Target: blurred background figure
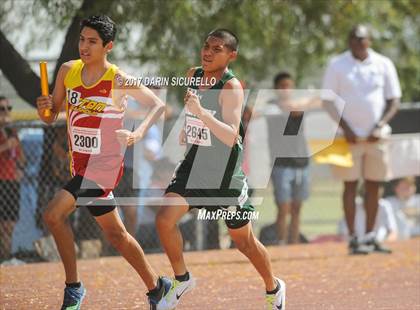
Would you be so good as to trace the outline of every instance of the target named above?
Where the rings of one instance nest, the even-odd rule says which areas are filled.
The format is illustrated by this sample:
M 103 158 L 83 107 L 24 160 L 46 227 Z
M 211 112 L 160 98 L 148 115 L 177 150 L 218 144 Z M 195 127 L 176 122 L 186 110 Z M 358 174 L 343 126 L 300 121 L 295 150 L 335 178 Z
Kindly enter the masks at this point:
M 295 158 L 273 158 L 274 164 L 272 175 L 272 179 L 275 199 L 278 209 L 277 218 L 276 222 L 280 244 L 295 243 L 299 243 L 300 223 L 300 213 L 303 201 L 307 200 L 309 196 L 309 157 L 297 157 Z M 296 148 L 294 154 L 299 154 L 303 152 L 308 153 L 306 140 L 303 134 L 298 134 L 303 118 L 303 112 L 300 108 L 296 111 L 291 95 L 295 87 L 294 81 L 289 73 L 285 72 L 280 72 L 274 79 L 274 88 L 279 91 L 276 103 L 279 106 L 283 113 L 268 122 L 269 126 L 269 136 L 282 134 L 275 130 L 275 128 L 285 128 L 284 135 L 295 134 L 294 145 L 279 145 L 278 147 Z M 290 225 L 287 225 L 287 219 L 290 214 Z M 276 122 L 275 126 L 270 126 L 270 122 Z M 268 140 L 273 141 L 278 138 Z M 284 123 L 283 127 L 280 123 Z M 270 127 L 274 127 L 272 131 Z
M 276 98 L 270 101 L 268 109 L 274 111 L 266 116 L 268 128 L 269 146 L 271 154 L 271 159 L 274 165 L 271 178 L 274 190 L 274 197 L 278 210 L 275 224 L 263 228 L 261 233 L 260 238 L 263 243 L 270 243 L 269 239 L 273 228 L 277 231 L 278 241 L 275 243 L 284 244 L 290 243 L 293 244 L 306 240 L 300 233 L 300 215 L 303 202 L 308 199 L 310 188 L 309 159 L 308 145 L 304 134 L 303 121 L 303 115 L 305 110 L 320 103 L 320 98 L 296 98 L 294 81 L 290 73 L 286 72 L 280 72 L 274 78 L 273 85 L 276 90 Z M 297 155 L 293 157 L 284 157 L 276 158 L 276 154 L 282 153 Z M 290 224 L 287 223 L 290 214 Z M 293 136 L 294 140 L 290 140 L 290 136 Z
M 138 205 L 127 205 L 121 204 L 120 209 L 123 214 L 124 223 L 128 231 L 132 236 L 136 237 L 139 222 L 143 221 L 143 219 L 147 222 L 150 217 L 144 209 L 141 197 L 145 195 L 145 190 L 149 187 L 153 171 L 153 163 L 160 159 L 162 151 L 162 133 L 159 125 L 154 124 L 148 130 L 144 138 L 133 146 L 125 149 L 124 160 L 124 174 L 115 192 L 116 197 L 124 199 L 124 197 L 132 198 L 138 198 Z M 128 98 L 128 102 L 127 109 L 124 121 L 124 128 L 131 131 L 139 125 L 147 111 L 137 102 L 133 98 Z M 159 87 L 151 86 L 152 91 L 159 97 L 163 95 Z M 154 221 L 154 216 L 149 220 Z
M 165 189 L 173 173 L 176 164 L 171 163 L 168 158 L 160 158 L 154 162 L 151 168 L 153 173 L 148 180 L 147 188 L 141 188 L 141 203 L 139 207 L 139 226 L 137 236 L 137 238 L 143 249 L 147 252 L 160 252 L 160 244 L 158 235 L 156 230 L 155 219 L 159 204 L 164 194 Z
M 155 172 L 158 167 L 157 163 L 162 159 L 162 134 L 158 125 L 153 125 L 148 131 L 146 135 L 142 141 L 139 141 L 138 150 L 136 147 L 136 170 L 138 171 L 139 177 L 137 181 L 139 189 L 139 202 L 137 218 L 139 223 L 154 222 L 154 216 L 152 217 L 150 212 L 145 208 L 143 198 L 144 197 L 148 196 L 148 191 L 153 185 L 153 180 L 152 178 Z
M 52 147 L 53 154 L 51 158 L 52 176 L 53 176 L 52 185 L 52 191 L 56 192 L 59 188 L 60 189 L 72 178 L 68 170 L 69 164 L 69 159 L 67 137 L 67 126 L 57 126 L 55 132 L 55 137 L 53 142 Z
M 126 151 L 124 161 L 124 173 L 119 185 L 118 186 L 115 191 L 115 195 L 119 198 L 130 197 L 136 197 L 140 190 L 133 188 L 133 181 L 137 174 L 137 172 L 133 170 L 132 162 L 133 156 L 133 148 L 128 148 Z M 137 225 L 137 206 L 127 205 L 121 205 L 120 209 L 123 214 L 123 218 L 124 224 L 129 234 L 135 236 Z
M 401 95 L 400 85 L 395 67 L 390 59 L 376 52 L 370 48 L 371 40 L 369 29 L 362 25 L 357 25 L 350 32 L 348 38 L 349 50 L 332 59 L 326 70 L 322 88 L 331 90 L 344 101 L 345 106 L 342 117 L 337 111 L 338 100 L 333 96 L 325 94 L 323 99 L 327 110 L 339 124 L 348 143 L 352 154 L 353 166 L 349 168 L 333 166 L 333 171 L 336 177 L 344 182 L 343 203 L 346 221 L 350 236 L 349 247 L 349 254 L 366 254 L 373 250 L 382 252 L 387 251 L 376 239 L 374 229 L 380 196 L 381 182 L 386 181 L 388 174 L 388 148 L 385 138 L 391 133 L 388 123 L 397 112 Z M 355 230 L 356 196 L 359 178 L 364 180 L 365 192 L 364 203 L 366 214 L 366 234 L 362 239 L 358 238 Z
M 138 197 L 139 191 L 134 185 L 135 180 L 139 179 L 140 171 L 133 169 L 134 146 L 126 148 L 124 156 L 124 172 L 119 184 L 115 190 L 115 197 L 124 199 L 126 197 Z M 121 204 L 120 209 L 123 215 L 124 224 L 129 234 L 135 236 L 137 225 L 137 206 L 129 205 Z M 131 130 L 135 127 L 129 128 L 125 124 L 124 129 Z
M 11 258 L 11 241 L 14 228 L 19 218 L 20 202 L 20 182 L 23 176 L 23 170 L 25 162 L 25 157 L 21 147 L 17 132 L 13 129 L 6 126 L 12 122 L 11 113 L 12 107 L 6 97 L 0 95 L 0 261 Z
M 416 194 L 416 183 L 414 177 L 407 177 L 399 179 L 393 181 L 394 185 L 394 196 L 387 197 L 385 200 L 390 203 L 396 219 L 398 227 L 398 235 L 399 239 L 405 239 L 418 236 L 420 235 L 420 194 Z
M 399 236 L 399 232 L 396 218 L 391 205 L 387 200 L 381 198 L 378 202 L 378 209 L 373 231 L 378 242 L 391 241 L 396 241 Z M 359 196 L 356 197 L 356 204 L 354 228 L 354 233 L 358 239 L 362 239 L 366 234 L 366 212 L 364 206 L 363 198 L 365 195 L 363 192 L 363 188 L 361 188 L 361 192 Z M 338 231 L 340 235 L 348 239 L 349 233 L 344 217 L 339 223 Z M 390 249 L 382 248 L 382 253 L 390 253 Z
M 158 185 L 154 184 L 153 177 L 159 173 L 155 170 L 159 168 L 159 163 L 162 158 L 162 145 L 163 127 L 164 123 L 157 123 L 150 127 L 150 128 L 143 139 L 134 147 L 135 153 L 134 168 L 138 174 L 138 178 L 135 182 L 135 186 L 139 189 L 139 197 L 136 216 L 137 226 L 137 238 L 142 246 L 146 243 L 142 240 L 148 233 L 143 230 L 145 225 L 154 223 L 155 218 L 155 214 L 147 205 L 144 200 L 145 197 L 149 197 L 149 190 Z M 152 85 L 150 87 L 154 94 L 165 102 L 167 101 L 166 95 L 166 90 L 162 89 L 159 85 Z M 164 121 L 172 117 L 172 108 L 166 103 L 164 117 Z M 149 239 L 153 238 L 154 242 L 158 242 L 157 236 L 154 231 L 149 237 Z

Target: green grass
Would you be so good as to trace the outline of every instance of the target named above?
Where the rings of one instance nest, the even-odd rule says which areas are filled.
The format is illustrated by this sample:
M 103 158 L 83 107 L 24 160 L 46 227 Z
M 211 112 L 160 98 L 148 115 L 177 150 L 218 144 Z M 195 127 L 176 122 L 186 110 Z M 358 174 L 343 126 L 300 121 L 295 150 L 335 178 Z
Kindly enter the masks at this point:
M 311 238 L 318 235 L 329 234 L 337 234 L 337 223 L 343 216 L 341 200 L 341 192 L 342 190 L 341 183 L 329 179 L 327 180 L 317 180 L 312 183 L 311 191 L 309 199 L 303 205 L 301 216 L 301 232 L 307 237 Z M 264 190 L 258 190 L 254 192 L 253 197 L 265 197 L 261 205 L 255 206 L 257 211 L 259 211 L 259 219 L 253 222 L 254 232 L 258 237 L 262 227 L 274 223 L 277 215 L 277 208 L 274 201 L 271 183 L 268 188 Z M 222 237 L 228 234 L 226 226 L 223 221 L 219 221 L 219 230 Z
M 311 194 L 308 200 L 304 203 L 301 216 L 301 232 L 307 236 L 312 237 L 321 234 L 335 234 L 337 230 L 337 223 L 343 216 L 341 200 L 341 183 L 329 180 L 327 181 L 318 181 L 312 185 Z M 274 202 L 271 186 L 265 190 L 260 190 L 255 193 L 254 197 L 265 197 L 262 205 L 256 207 L 259 212 L 259 220 L 254 223 L 257 234 L 262 227 L 275 221 L 277 213 L 277 208 Z

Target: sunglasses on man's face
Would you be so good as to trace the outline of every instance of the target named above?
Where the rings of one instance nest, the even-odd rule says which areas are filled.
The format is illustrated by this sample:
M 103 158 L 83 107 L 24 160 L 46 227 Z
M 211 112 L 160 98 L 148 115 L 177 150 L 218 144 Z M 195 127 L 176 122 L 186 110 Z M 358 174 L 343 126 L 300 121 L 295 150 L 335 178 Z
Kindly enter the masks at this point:
M 0 106 L 0 112 L 11 111 L 12 109 L 12 107 L 11 106 L 3 107 L 5 106 Z

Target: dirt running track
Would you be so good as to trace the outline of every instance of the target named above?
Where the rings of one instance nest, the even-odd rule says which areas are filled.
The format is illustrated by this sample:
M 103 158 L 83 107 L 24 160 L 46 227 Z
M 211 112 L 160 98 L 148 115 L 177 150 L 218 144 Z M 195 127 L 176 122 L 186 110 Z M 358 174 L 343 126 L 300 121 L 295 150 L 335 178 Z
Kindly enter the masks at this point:
M 287 309 L 362 309 L 399 309 L 403 310 L 420 309 L 420 239 L 390 244 L 394 251 L 393 255 L 373 254 L 367 256 L 349 257 L 346 253 L 346 244 L 337 243 L 269 248 L 275 273 L 287 282 Z M 264 301 L 264 290 L 260 279 L 252 267 L 240 253 L 235 250 L 187 253 L 186 257 L 190 270 L 198 280 L 198 286 L 193 292 L 186 295 L 177 309 L 222 309 L 226 310 L 241 309 L 263 309 Z M 88 292 L 83 305 L 83 309 L 147 309 L 145 288 L 134 272 L 123 259 L 116 257 L 79 261 L 79 270 Z M 63 282 L 63 274 L 61 265 L 57 263 L 40 263 L 21 266 L 0 267 L 0 309 L 59 309 L 62 298 Z M 147 255 L 154 267 L 162 273 L 170 275 L 170 267 L 164 255 Z

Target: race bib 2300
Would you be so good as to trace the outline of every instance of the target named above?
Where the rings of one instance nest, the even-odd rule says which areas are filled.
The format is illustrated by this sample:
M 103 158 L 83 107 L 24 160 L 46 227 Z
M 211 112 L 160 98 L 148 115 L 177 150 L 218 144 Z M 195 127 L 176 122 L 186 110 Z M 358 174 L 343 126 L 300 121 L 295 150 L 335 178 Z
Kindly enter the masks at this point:
M 88 128 L 82 127 L 71 127 L 71 134 L 72 150 L 81 153 L 94 155 L 100 153 L 101 145 L 101 129 Z

